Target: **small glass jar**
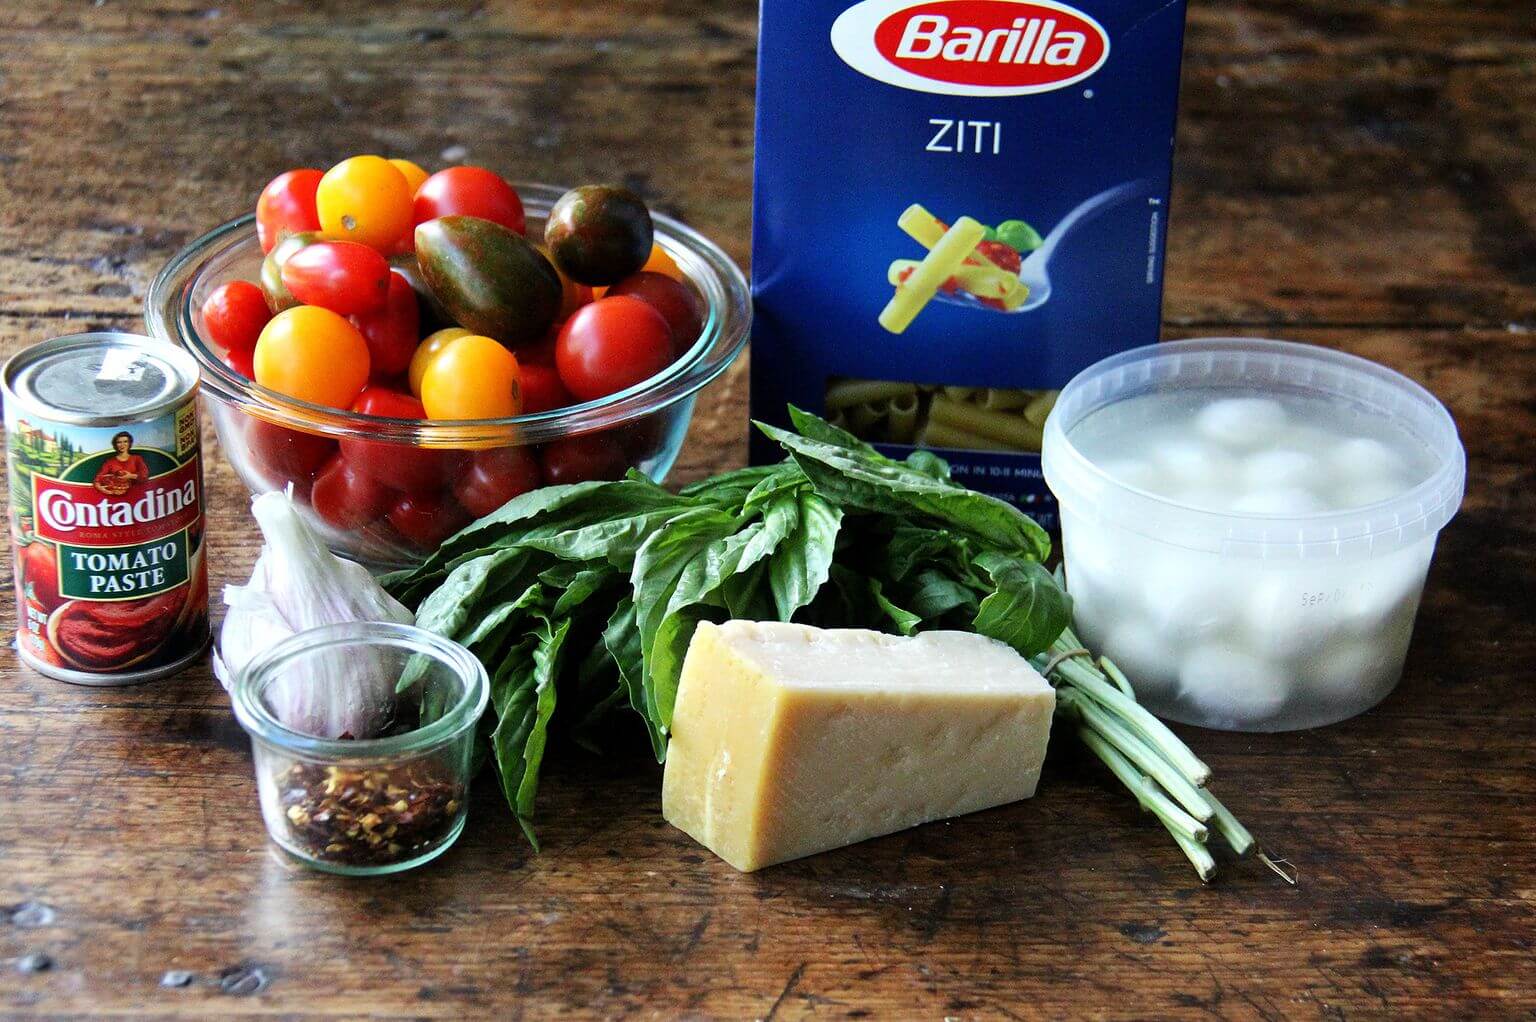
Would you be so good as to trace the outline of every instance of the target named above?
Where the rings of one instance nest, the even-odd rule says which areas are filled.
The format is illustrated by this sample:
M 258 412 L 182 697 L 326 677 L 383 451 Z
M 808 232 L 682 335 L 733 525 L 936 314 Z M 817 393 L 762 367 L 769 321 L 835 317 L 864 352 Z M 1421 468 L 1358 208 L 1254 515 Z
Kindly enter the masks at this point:
M 489 682 L 481 662 L 460 644 L 414 626 L 387 622 L 353 622 L 306 630 L 283 640 L 248 663 L 235 680 L 231 694 L 236 718 L 250 735 L 261 807 L 268 833 L 277 845 L 309 867 L 346 875 L 380 875 L 410 869 L 438 856 L 456 840 L 465 823 L 474 736 L 488 700 Z M 284 721 L 318 729 L 356 726 L 363 736 L 324 737 L 288 726 Z

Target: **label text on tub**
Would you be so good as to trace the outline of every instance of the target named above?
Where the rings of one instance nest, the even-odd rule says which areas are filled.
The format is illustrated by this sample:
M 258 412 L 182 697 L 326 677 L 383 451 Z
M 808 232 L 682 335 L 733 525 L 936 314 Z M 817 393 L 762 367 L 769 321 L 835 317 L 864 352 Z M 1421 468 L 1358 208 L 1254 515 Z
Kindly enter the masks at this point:
M 953 95 L 1000 96 L 1045 92 L 1070 86 L 1089 77 L 1106 62 L 1110 48 L 1108 34 L 1093 18 L 1071 7 L 1046 0 L 866 0 L 846 10 L 832 25 L 831 42 L 840 59 L 862 74 L 888 84 L 917 91 Z

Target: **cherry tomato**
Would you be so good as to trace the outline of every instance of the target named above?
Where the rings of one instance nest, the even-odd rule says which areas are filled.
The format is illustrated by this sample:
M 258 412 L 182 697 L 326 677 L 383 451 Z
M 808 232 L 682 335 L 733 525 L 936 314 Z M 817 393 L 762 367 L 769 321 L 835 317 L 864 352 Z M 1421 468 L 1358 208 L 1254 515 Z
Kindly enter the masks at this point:
M 566 407 L 576 402 L 560 381 L 558 373 L 552 366 L 535 363 L 526 363 L 519 360 L 522 400 L 522 414 L 531 414 Z
M 346 319 L 329 310 L 313 306 L 297 306 L 277 314 L 262 331 L 254 353 L 255 378 L 258 383 L 290 397 L 336 408 L 350 408 L 369 378 L 370 362 L 368 346 L 361 333 Z
M 411 392 L 419 398 L 421 392 L 421 384 L 428 365 L 439 355 L 449 342 L 471 335 L 470 331 L 460 327 L 449 327 L 437 331 L 423 339 L 415 350 L 408 368 L 408 381 Z
M 612 439 L 601 434 L 587 434 L 553 441 L 543 447 L 542 457 L 545 483 L 552 485 L 565 484 L 593 480 L 612 480 L 621 478 L 629 467 L 622 450 Z
M 387 295 L 384 306 L 370 312 L 353 315 L 350 319 L 362 334 L 368 346 L 370 355 L 370 378 L 376 382 L 396 378 L 408 370 L 418 346 L 420 323 L 420 310 L 415 292 L 408 280 L 397 272 L 390 272 Z
M 679 354 L 689 348 L 698 338 L 703 322 L 702 302 L 688 285 L 664 274 L 653 271 L 640 271 L 611 287 L 607 293 L 608 297 L 627 295 L 640 299 L 661 313 L 671 329 L 674 353 Z
M 593 288 L 577 282 L 567 275 L 552 258 L 546 244 L 536 242 L 535 246 L 555 270 L 560 280 L 562 289 L 561 305 L 556 317 L 557 323 L 568 319 L 577 309 L 593 300 Z
M 685 276 L 673 258 L 658 244 L 653 244 L 651 252 L 640 272 L 656 272 L 670 277 L 681 282 L 686 282 Z
M 428 172 L 419 165 L 410 160 L 402 158 L 391 158 L 387 161 L 398 170 L 406 180 L 408 188 L 413 196 L 422 184 L 429 176 Z
M 520 368 L 515 356 L 498 342 L 482 335 L 471 335 L 451 340 L 427 365 L 421 381 L 421 400 L 430 419 L 476 419 L 515 416 L 521 411 Z
M 388 520 L 407 541 L 421 550 L 431 550 L 471 521 L 469 513 L 444 495 L 405 494 L 387 512 Z
M 233 280 L 221 285 L 209 295 L 202 307 L 204 326 L 211 340 L 226 351 L 250 352 L 254 347 L 262 329 L 272 316 L 264 293 L 258 285 L 244 280 Z
M 391 272 L 383 255 L 366 245 L 342 241 L 322 241 L 303 247 L 288 258 L 281 268 L 282 283 L 299 302 L 325 308 L 344 316 L 370 312 L 383 306 L 389 291 Z
M 389 489 L 360 470 L 342 456 L 335 456 L 323 467 L 315 479 L 310 495 L 310 506 L 322 520 L 338 529 L 353 530 L 377 521 L 389 511 L 396 496 Z
M 522 202 L 515 189 L 496 173 L 480 167 L 459 166 L 444 169 L 430 176 L 417 190 L 414 202 L 414 222 L 418 224 L 436 218 L 454 214 L 472 216 L 498 223 L 520 234 L 525 232 L 525 216 Z
M 284 234 L 319 230 L 321 225 L 316 204 L 316 192 L 324 173 L 313 169 L 297 169 L 278 175 L 263 190 L 257 201 L 257 225 L 258 237 L 263 253 L 269 252 Z
M 672 361 L 672 332 L 662 314 L 645 302 L 628 295 L 603 298 L 578 310 L 566 323 L 559 334 L 556 349 L 556 367 L 567 390 L 580 400 L 594 400 L 625 389 L 649 378 Z
M 328 438 L 294 430 L 253 417 L 247 417 L 244 432 L 244 447 L 249 461 L 271 489 L 291 482 L 301 494 L 308 492 L 313 479 L 322 467 L 337 451 L 337 444 Z
M 454 485 L 454 493 L 461 505 L 477 518 L 489 514 L 510 500 L 539 486 L 541 475 L 538 462 L 526 449 L 514 447 L 477 451 Z
M 518 346 L 513 349 L 521 364 L 536 364 L 551 367 L 555 366 L 555 352 L 559 333 L 564 323 L 555 323 L 544 338 L 535 343 Z
M 254 380 L 254 366 L 253 362 L 254 348 L 249 350 L 229 351 L 223 354 L 223 361 L 232 369 L 240 375 L 249 380 Z
M 405 176 L 385 159 L 371 155 L 348 158 L 327 171 L 318 186 L 316 199 L 321 228 L 328 238 L 357 242 L 384 252 L 390 251 L 412 227 L 412 195 Z
M 341 452 L 350 465 L 390 489 L 414 492 L 429 492 L 439 490 L 460 474 L 469 456 L 464 451 L 424 448 L 406 444 L 362 439 L 340 440 Z M 358 413 L 389 418 L 418 420 L 426 418 L 422 403 L 414 397 L 381 386 L 371 385 L 363 389 L 352 409 Z

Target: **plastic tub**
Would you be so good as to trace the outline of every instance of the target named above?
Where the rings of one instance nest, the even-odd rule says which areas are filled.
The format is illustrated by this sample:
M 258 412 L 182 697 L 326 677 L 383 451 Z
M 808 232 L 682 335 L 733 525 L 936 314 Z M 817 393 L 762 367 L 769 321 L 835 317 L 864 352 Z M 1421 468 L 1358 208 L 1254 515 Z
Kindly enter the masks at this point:
M 1044 430 L 1042 472 L 1059 501 L 1066 576 L 1083 638 L 1123 667 L 1150 710 L 1175 721 L 1228 730 L 1279 731 L 1326 725 L 1359 714 L 1384 698 L 1398 682 L 1437 534 L 1459 507 L 1465 484 L 1465 455 L 1450 414 L 1426 389 L 1391 370 L 1344 353 L 1281 341 L 1214 338 L 1158 344 L 1125 352 L 1090 366 L 1064 388 Z M 1212 509 L 1208 502 L 1176 499 L 1103 456 L 1104 414 L 1173 406 L 1170 397 L 1202 410 L 1218 399 L 1252 398 L 1335 412 L 1401 441 L 1423 467 L 1405 488 L 1378 501 L 1360 487 L 1362 502 L 1341 510 L 1304 511 L 1299 508 Z M 1236 485 L 1237 461 L 1211 466 L 1215 485 Z M 1344 445 L 1320 443 L 1302 454 L 1324 457 L 1349 454 Z M 1348 484 L 1348 459 L 1334 458 L 1335 472 Z M 1082 449 L 1097 434 L 1096 458 Z M 1170 461 L 1189 452 L 1168 450 Z

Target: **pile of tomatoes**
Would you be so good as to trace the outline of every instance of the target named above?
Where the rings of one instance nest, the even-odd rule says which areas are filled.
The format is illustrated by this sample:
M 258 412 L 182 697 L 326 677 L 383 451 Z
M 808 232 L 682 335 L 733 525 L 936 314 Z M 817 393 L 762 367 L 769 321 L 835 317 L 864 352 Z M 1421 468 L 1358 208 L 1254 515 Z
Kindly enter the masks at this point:
M 596 185 L 571 190 L 554 205 L 541 239 L 527 238 L 523 204 L 515 188 L 489 169 L 457 165 L 430 175 L 411 161 L 364 155 L 344 160 L 329 170 L 299 169 L 280 174 L 260 193 L 255 217 L 264 258 L 259 281 L 229 280 L 210 294 L 201 308 L 204 332 L 233 370 L 289 398 L 369 416 L 411 420 L 500 419 L 594 401 L 642 383 L 671 364 L 699 338 L 703 303 L 670 256 L 654 241 L 649 213 L 641 199 L 622 188 Z M 248 417 L 244 437 L 249 459 L 268 481 L 293 484 L 323 521 L 345 531 L 387 525 L 414 547 L 430 549 L 465 523 L 540 485 L 616 477 L 654 451 L 659 431 L 643 424 L 526 447 L 460 451 L 362 439 L 333 440 Z

